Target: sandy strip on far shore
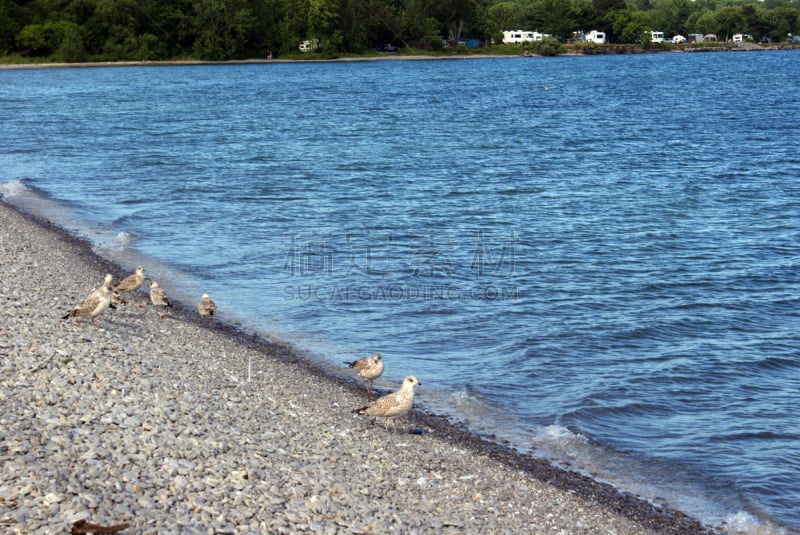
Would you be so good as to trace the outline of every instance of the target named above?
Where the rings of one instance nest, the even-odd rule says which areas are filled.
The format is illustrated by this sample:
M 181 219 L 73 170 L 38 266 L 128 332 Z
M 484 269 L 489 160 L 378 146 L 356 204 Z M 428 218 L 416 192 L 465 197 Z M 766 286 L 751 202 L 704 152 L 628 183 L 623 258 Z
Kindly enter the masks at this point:
M 88 62 L 64 63 L 63 62 L 19 64 L 6 64 L 0 63 L 0 70 L 56 68 L 89 68 L 139 66 L 181 66 L 204 65 L 232 65 L 255 64 L 289 63 L 353 62 L 404 60 L 432 60 L 500 58 L 521 57 L 522 53 L 518 55 L 476 54 L 444 56 L 387 54 L 383 56 L 355 57 L 347 57 L 328 59 L 275 59 L 271 60 L 258 58 L 242 60 L 212 61 L 192 60 L 140 61 Z M 525 57 L 538 57 L 533 53 Z
M 160 318 L 153 306 L 129 303 L 103 318 L 101 325 L 60 318 L 111 272 L 117 281 L 126 272 L 94 254 L 87 242 L 0 202 L 0 525 L 5 533 L 66 533 L 74 522 L 84 521 L 103 525 L 130 525 L 123 533 L 408 533 L 614 533 L 620 535 L 713 533 L 710 529 L 676 511 L 658 507 L 582 475 L 551 467 L 547 462 L 519 455 L 504 445 L 482 440 L 419 407 L 403 420 L 396 435 L 351 412 L 368 400 L 355 377 L 349 382 L 324 374 L 289 345 L 242 333 L 225 324 L 200 322 L 190 302 Z M 392 368 L 390 347 L 374 349 L 384 353 L 388 373 Z M 422 391 L 432 382 L 420 377 Z M 424 430 L 422 434 L 408 434 L 408 428 Z M 168 291 L 170 281 L 159 281 Z

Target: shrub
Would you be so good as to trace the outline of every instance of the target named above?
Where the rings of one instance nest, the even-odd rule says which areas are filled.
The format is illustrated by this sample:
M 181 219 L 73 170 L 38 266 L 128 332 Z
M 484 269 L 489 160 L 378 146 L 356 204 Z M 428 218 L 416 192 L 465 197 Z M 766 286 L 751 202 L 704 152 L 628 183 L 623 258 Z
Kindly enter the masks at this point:
M 558 39 L 551 37 L 544 37 L 541 41 L 537 41 L 529 45 L 529 50 L 535 54 L 545 56 L 554 56 L 565 52 L 565 48 Z

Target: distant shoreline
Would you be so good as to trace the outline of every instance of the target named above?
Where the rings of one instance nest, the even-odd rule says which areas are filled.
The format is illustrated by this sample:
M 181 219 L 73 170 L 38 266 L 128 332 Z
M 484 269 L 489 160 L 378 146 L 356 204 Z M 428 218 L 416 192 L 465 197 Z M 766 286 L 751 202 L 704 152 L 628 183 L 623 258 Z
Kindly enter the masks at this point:
M 517 55 L 479 55 L 444 56 L 412 55 L 398 55 L 382 57 L 352 57 L 328 59 L 310 59 L 306 60 L 290 59 L 252 59 L 219 61 L 185 60 L 141 61 L 95 62 L 65 63 L 44 63 L 0 64 L 0 70 L 59 68 L 92 68 L 138 66 L 185 66 L 208 65 L 234 65 L 257 64 L 286 63 L 316 63 L 339 62 L 356 62 L 402 60 L 437 60 L 460 59 L 504 58 L 517 57 Z
M 0 63 L 0 70 L 60 68 L 91 68 L 145 66 L 185 66 L 208 65 L 232 65 L 286 63 L 311 63 L 356 62 L 418 60 L 452 60 L 508 58 L 523 57 L 529 58 L 546 57 L 531 53 L 525 54 L 521 52 L 517 54 L 475 54 L 453 55 L 415 55 L 387 54 L 383 56 L 346 57 L 326 59 L 277 59 L 255 58 L 239 60 L 213 61 L 198 60 L 126 61 L 77 62 L 73 63 L 60 62 L 46 63 Z M 786 50 L 800 50 L 798 46 L 775 46 L 767 47 L 749 44 L 732 47 L 720 47 L 665 49 L 647 49 L 630 45 L 621 45 L 567 52 L 558 56 L 581 56 L 674 53 L 765 51 Z

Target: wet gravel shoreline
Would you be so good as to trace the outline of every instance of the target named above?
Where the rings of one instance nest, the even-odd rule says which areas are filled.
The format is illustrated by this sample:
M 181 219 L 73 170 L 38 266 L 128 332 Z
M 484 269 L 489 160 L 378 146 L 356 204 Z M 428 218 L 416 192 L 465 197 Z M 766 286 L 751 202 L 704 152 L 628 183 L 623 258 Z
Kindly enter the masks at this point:
M 711 529 L 676 511 L 659 507 L 577 473 L 552 467 L 548 462 L 523 455 L 417 406 L 399 428 L 421 428 L 424 434 L 391 433 L 350 412 L 368 400 L 359 381 L 331 377 L 290 345 L 239 331 L 235 326 L 200 320 L 193 303 L 179 304 L 162 320 L 153 307 L 128 304 L 102 318 L 100 329 L 85 321 L 61 320 L 108 272 L 117 280 L 129 273 L 93 253 L 90 244 L 57 227 L 0 203 L 0 466 L 0 531 L 11 533 L 67 533 L 76 522 L 129 526 L 120 533 L 653 533 L 714 533 Z

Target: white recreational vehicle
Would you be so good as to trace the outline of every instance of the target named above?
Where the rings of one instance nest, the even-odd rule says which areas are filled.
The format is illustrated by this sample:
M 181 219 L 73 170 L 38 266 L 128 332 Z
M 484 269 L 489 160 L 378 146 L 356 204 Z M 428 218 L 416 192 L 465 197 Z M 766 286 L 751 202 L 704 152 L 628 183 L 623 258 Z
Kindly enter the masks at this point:
M 300 42 L 299 46 L 299 50 L 304 53 L 313 51 L 319 48 L 319 44 L 318 40 L 315 39 L 311 40 L 305 40 Z
M 503 31 L 503 44 L 518 44 L 528 42 L 540 41 L 545 37 L 550 35 L 532 31 L 515 30 L 513 31 Z
M 651 42 L 654 43 L 660 43 L 664 42 L 664 33 L 659 31 L 650 31 L 651 38 Z
M 601 44 L 606 43 L 606 33 L 594 30 L 585 35 L 585 41 L 590 43 Z

